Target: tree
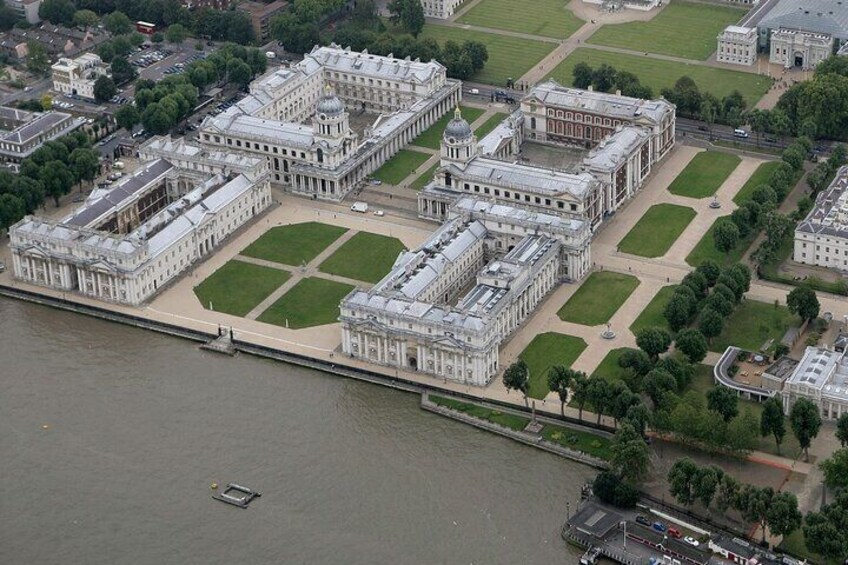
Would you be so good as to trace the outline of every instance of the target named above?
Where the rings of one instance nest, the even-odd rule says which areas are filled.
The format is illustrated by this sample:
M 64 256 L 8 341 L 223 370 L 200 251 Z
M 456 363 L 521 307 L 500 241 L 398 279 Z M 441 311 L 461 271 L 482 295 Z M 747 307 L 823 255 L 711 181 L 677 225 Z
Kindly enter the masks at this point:
M 777 194 L 773 188 L 767 184 L 763 184 L 756 187 L 751 194 L 751 199 L 763 206 L 773 207 L 777 204 L 778 200 Z
M 736 247 L 739 240 L 739 230 L 735 223 L 728 219 L 723 219 L 716 223 L 713 232 L 713 236 L 715 248 L 720 252 L 727 253 Z
M 793 170 L 799 171 L 802 169 L 806 156 L 805 152 L 800 148 L 793 145 L 784 150 L 781 156 L 782 160 L 791 166 Z
M 642 385 L 643 390 L 651 399 L 654 405 L 655 409 L 660 406 L 666 393 L 677 389 L 677 383 L 673 375 L 663 369 L 654 369 L 647 374 L 644 379 Z
M 586 90 L 592 83 L 593 70 L 587 63 L 582 62 L 577 64 L 576 64 L 572 71 L 573 79 L 572 84 L 573 82 L 574 87 Z
M 230 81 L 241 86 L 246 86 L 251 80 L 253 75 L 252 70 L 248 64 L 238 59 L 231 59 L 227 66 L 227 74 L 229 81 Z
M 708 259 L 700 264 L 696 269 L 696 271 L 704 276 L 707 281 L 709 287 L 713 287 L 721 273 L 721 268 L 715 261 Z
M 760 141 L 760 134 L 768 132 L 770 124 L 769 111 L 756 108 L 750 111 L 748 117 L 751 128 L 756 134 L 756 144 L 759 145 Z
M 719 447 L 723 447 L 732 453 L 740 456 L 744 456 L 751 452 L 756 446 L 759 438 L 757 428 L 759 423 L 757 419 L 748 408 L 741 415 L 735 418 L 727 426 L 724 439 L 716 438 L 720 441 L 715 442 Z M 722 446 L 719 442 L 723 442 Z
M 739 494 L 737 507 L 745 520 L 759 523 L 762 530 L 762 538 L 764 543 L 766 538 L 766 529 L 768 525 L 768 514 L 769 508 L 774 497 L 774 492 L 771 487 L 761 488 L 751 485 L 745 485 Z
M 738 283 L 743 295 L 750 289 L 751 273 L 750 269 L 745 265 L 740 263 L 736 263 L 728 270 L 728 274 Z
M 164 42 L 164 34 L 161 32 L 155 32 L 151 37 L 151 42 L 155 44 L 160 44 Z
M 708 308 L 714 310 L 724 317 L 728 316 L 733 312 L 735 305 L 735 301 L 729 301 L 722 293 L 712 293 L 704 302 L 704 308 Z
M 697 474 L 693 482 L 693 494 L 697 500 L 701 502 L 708 510 L 714 499 L 724 474 L 722 469 L 714 465 L 710 465 L 699 469 Z
M 584 372 L 576 372 L 572 378 L 572 395 L 573 401 L 577 404 L 579 420 L 582 421 L 582 412 L 588 399 L 588 380 Z
M 650 451 L 642 436 L 630 424 L 624 423 L 614 436 L 610 449 L 611 453 L 610 463 L 613 470 L 622 480 L 631 484 L 641 482 L 647 474 L 650 466 Z
M 803 320 L 810 321 L 819 316 L 820 306 L 815 291 L 807 286 L 800 286 L 793 289 L 787 296 L 787 306 L 790 311 L 800 316 Z
M 129 133 L 140 121 L 141 117 L 137 108 L 133 104 L 129 104 L 120 107 L 115 114 L 115 120 L 119 127 L 126 129 Z
M 49 60 L 45 49 L 41 44 L 36 41 L 27 41 L 27 55 L 26 66 L 29 71 L 35 74 L 41 75 L 46 74 L 50 67 Z
M 699 299 L 705 295 L 709 287 L 708 281 L 704 275 L 696 271 L 688 273 L 682 280 L 681 284 L 690 288 L 693 292 L 696 298 Z
M 624 417 L 621 421 L 630 425 L 643 437 L 645 434 L 646 428 L 651 419 L 650 413 L 646 405 L 643 402 L 639 401 L 629 407 Z
M 787 492 L 778 492 L 771 499 L 767 512 L 767 520 L 770 532 L 774 535 L 787 536 L 796 530 L 801 526 L 802 516 L 798 508 L 798 503 L 795 495 Z
M 686 356 L 690 363 L 700 363 L 706 357 L 708 346 L 706 339 L 702 333 L 696 329 L 685 329 L 678 334 L 675 344 L 676 349 L 680 351 Z
M 671 343 L 671 335 L 663 328 L 652 327 L 650 328 L 644 328 L 638 331 L 636 335 L 636 345 L 647 354 L 652 360 L 656 360 L 660 354 L 666 352 Z
M 813 193 L 817 193 L 825 187 L 828 176 L 828 172 L 826 170 L 816 167 L 806 175 L 806 181 L 807 184 Z
M 717 489 L 716 495 L 714 499 L 716 508 L 722 513 L 726 513 L 729 508 L 736 506 L 736 502 L 740 488 L 739 482 L 732 476 L 728 474 L 724 474 Z
M 553 392 L 556 392 L 561 402 L 561 413 L 564 417 L 564 406 L 568 399 L 569 390 L 572 380 L 572 374 L 575 372 L 563 366 L 554 366 L 548 371 L 547 380 L 549 389 Z
M 710 308 L 705 308 L 701 313 L 698 330 L 707 338 L 709 344 L 713 338 L 716 337 L 722 333 L 724 321 L 722 315 Z
M 520 391 L 524 398 L 525 404 L 527 404 L 527 396 L 529 373 L 527 365 L 523 359 L 520 359 L 508 366 L 504 373 L 503 380 L 505 387 L 509 390 L 513 390 Z
M 100 168 L 100 159 L 97 152 L 88 148 L 79 147 L 73 150 L 69 157 L 69 162 L 75 177 L 81 181 L 85 180 L 91 182 L 96 178 Z
M 611 402 L 611 386 L 609 382 L 602 378 L 592 378 L 588 379 L 587 394 L 587 399 L 592 405 L 597 417 L 597 422 L 600 426 L 602 415 L 609 410 Z
M 786 431 L 785 422 L 785 418 L 781 399 L 777 395 L 769 399 L 764 403 L 760 421 L 760 432 L 762 437 L 771 434 L 775 440 L 778 453 L 780 455 L 780 446 L 785 436 Z
M 707 405 L 709 409 L 718 413 L 726 423 L 731 421 L 738 413 L 738 398 L 736 392 L 722 386 L 717 386 L 708 391 L 707 396 Z
M 837 439 L 840 441 L 841 447 L 845 448 L 848 443 L 848 412 L 841 415 L 837 421 L 836 426 L 836 430 L 835 434 Z
M 187 29 L 182 25 L 178 23 L 171 24 L 165 32 L 165 39 L 170 43 L 179 45 L 183 43 L 189 34 Z
M 469 55 L 475 72 L 481 70 L 488 60 L 489 56 L 487 48 L 485 44 L 479 41 L 465 41 L 462 45 L 462 50 Z
M 653 368 L 653 364 L 647 354 L 641 350 L 627 348 L 618 358 L 618 365 L 623 368 L 628 369 L 636 375 L 640 377 L 645 375 Z
M 667 356 L 658 360 L 654 368 L 661 369 L 666 371 L 673 376 L 677 384 L 677 390 L 683 390 L 688 386 L 693 374 L 692 368 L 684 362 L 673 356 Z
M 20 19 L 17 13 L 4 2 L 0 4 L 0 31 L 6 31 L 12 29 Z
M 125 14 L 119 11 L 115 11 L 103 17 L 103 25 L 113 36 L 117 36 L 130 33 L 133 29 L 133 24 L 131 19 Z
M 117 92 L 117 88 L 112 78 L 102 74 L 95 82 L 93 90 L 96 101 L 102 102 L 111 99 Z
M 831 504 L 826 505 L 818 512 L 809 512 L 806 516 L 803 532 L 808 549 L 824 557 L 834 559 L 842 562 L 848 558 L 848 538 L 845 534 L 848 529 L 848 492 L 841 492 Z
M 39 7 L 39 18 L 46 20 L 53 24 L 71 25 L 74 20 L 74 15 L 77 9 L 70 0 L 44 0 Z
M 395 24 L 400 25 L 414 36 L 418 35 L 423 27 L 424 23 L 423 5 L 416 0 L 391 0 L 387 7 L 390 14 L 390 20 Z
M 609 393 L 609 410 L 615 421 L 615 425 L 618 426 L 619 421 L 623 419 L 631 407 L 641 402 L 640 397 L 632 392 L 623 381 L 619 380 L 612 383 Z
M 128 61 L 125 57 L 115 57 L 111 63 L 111 69 L 112 79 L 116 85 L 120 85 L 135 79 L 137 75 L 137 71 Z
M 699 472 L 699 467 L 691 458 L 685 457 L 676 461 L 672 466 L 667 475 L 667 481 L 669 485 L 669 491 L 676 501 L 685 506 L 690 507 L 695 501 L 695 485 Z
M 85 10 L 78 10 L 74 13 L 73 22 L 76 26 L 86 29 L 96 26 L 100 20 L 99 16 L 93 11 L 83 9 Z
M 848 490 L 848 448 L 842 448 L 834 452 L 831 457 L 821 462 L 819 466 L 823 472 L 825 477 L 825 484 L 831 488 L 837 490 Z
M 797 399 L 790 412 L 790 424 L 794 434 L 798 440 L 800 445 L 805 452 L 805 460 L 809 462 L 809 454 L 808 450 L 812 440 L 817 436 L 822 424 L 821 416 L 817 407 L 813 402 L 805 398 Z
M 682 293 L 674 293 L 663 310 L 663 315 L 672 331 L 677 331 L 689 324 L 692 318 L 693 306 L 696 306 L 693 299 Z
M 68 193 L 75 181 L 73 175 L 63 161 L 59 160 L 53 160 L 46 163 L 40 168 L 39 175 L 39 179 L 43 185 L 47 194 L 53 197 L 56 207 L 58 207 L 60 197 Z
M 635 506 L 639 498 L 639 492 L 633 487 L 624 482 L 615 474 L 609 471 L 603 471 L 594 480 L 592 486 L 593 493 L 602 501 L 621 508 L 631 508 Z
M 7 229 L 22 218 L 26 214 L 26 209 L 24 201 L 14 194 L 5 193 L 0 195 L 0 230 Z

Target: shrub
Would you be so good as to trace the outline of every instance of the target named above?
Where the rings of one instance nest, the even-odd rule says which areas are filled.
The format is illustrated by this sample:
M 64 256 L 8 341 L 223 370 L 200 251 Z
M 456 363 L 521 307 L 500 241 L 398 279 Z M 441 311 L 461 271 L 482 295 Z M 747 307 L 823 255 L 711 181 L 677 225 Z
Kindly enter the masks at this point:
M 604 471 L 597 476 L 593 483 L 593 492 L 602 501 L 620 508 L 631 508 L 635 506 L 639 498 L 639 494 L 637 490 L 631 486 L 623 482 L 613 473 L 608 471 Z

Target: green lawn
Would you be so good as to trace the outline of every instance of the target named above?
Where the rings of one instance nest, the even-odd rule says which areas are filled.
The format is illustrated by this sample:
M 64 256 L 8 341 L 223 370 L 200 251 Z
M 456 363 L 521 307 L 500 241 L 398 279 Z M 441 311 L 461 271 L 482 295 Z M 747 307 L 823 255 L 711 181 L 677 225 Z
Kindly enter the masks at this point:
M 720 335 L 712 340 L 710 351 L 723 352 L 729 346 L 735 346 L 751 351 L 758 351 L 763 344 L 771 338 L 778 342 L 790 327 L 800 325 L 800 319 L 789 311 L 784 305 L 776 307 L 772 304 L 745 299 L 725 321 L 724 329 Z
M 816 563 L 822 565 L 840 565 L 840 561 L 836 559 L 828 559 L 818 556 L 807 549 L 804 534 L 802 529 L 798 529 L 788 536 L 785 536 L 777 548 L 784 551 L 797 558 L 804 559 L 811 563 Z
M 631 332 L 635 333 L 644 328 L 651 327 L 660 327 L 670 331 L 668 323 L 663 314 L 664 309 L 678 285 L 671 285 L 662 287 L 651 301 L 639 315 L 629 328 Z
M 734 197 L 733 202 L 740 206 L 751 198 L 753 192 L 759 185 L 767 184 L 774 170 L 780 166 L 781 161 L 770 161 L 760 165 Z
M 421 152 L 403 149 L 396 154 L 371 176 L 376 179 L 389 184 L 397 185 L 429 159 L 432 155 Z
M 558 315 L 562 320 L 589 326 L 599 325 L 608 322 L 639 284 L 639 280 L 632 276 L 605 271 L 592 273 L 559 311 Z
M 613 25 L 604 25 L 588 39 L 587 43 L 597 44 L 627 49 L 635 51 L 656 53 L 696 60 L 706 60 L 716 49 L 716 38 L 725 27 L 738 21 L 745 14 L 746 10 L 734 7 L 675 1 L 663 7 L 661 12 L 649 21 L 642 21 Z
M 434 149 L 439 149 L 443 133 L 447 124 L 454 116 L 454 110 L 448 112 L 426 130 L 413 140 L 412 145 Z M 473 107 L 460 106 L 462 117 L 470 124 L 484 113 L 485 110 Z
M 396 238 L 364 232 L 358 232 L 340 247 L 320 265 L 319 270 L 323 272 L 372 283 L 376 283 L 384 277 L 390 270 L 399 253 L 405 249 L 402 243 Z
M 416 179 L 411 183 L 410 187 L 415 190 L 422 190 L 428 183 L 432 181 L 436 170 L 440 165 L 437 161 L 437 163 L 429 168 Z
M 741 238 L 737 246 L 728 253 L 721 252 L 716 249 L 713 234 L 716 223 L 729 216 L 724 216 L 717 219 L 708 230 L 686 258 L 686 262 L 690 265 L 696 267 L 706 260 L 713 260 L 721 265 L 726 266 L 739 262 L 753 242 L 758 234 L 754 229 L 745 238 Z
M 772 81 L 767 77 L 744 72 L 699 65 L 655 59 L 642 56 L 603 51 L 590 48 L 578 48 L 551 72 L 550 76 L 563 84 L 572 85 L 572 69 L 577 63 L 584 62 L 593 67 L 608 64 L 621 71 L 628 71 L 637 75 L 642 83 L 653 90 L 654 96 L 658 96 L 663 88 L 671 88 L 680 77 L 685 76 L 691 77 L 701 90 L 711 93 L 720 99 L 728 95 L 734 90 L 739 90 L 750 108 L 768 91 Z
M 303 223 L 280 226 L 272 228 L 242 251 L 242 255 L 289 265 L 299 266 L 312 260 L 325 249 L 346 232 L 346 228 L 314 222 Z
M 508 77 L 517 80 L 557 47 L 557 43 L 542 42 L 507 36 L 427 23 L 419 37 L 436 39 L 442 46 L 448 39 L 460 43 L 467 40 L 483 42 L 487 47 L 489 57 L 483 69 L 471 77 L 472 81 L 504 86 Z
M 619 250 L 625 253 L 646 257 L 660 257 L 666 254 L 678 237 L 695 217 L 696 213 L 692 208 L 671 204 L 664 203 L 652 206 L 619 243 Z
M 567 38 L 583 25 L 583 21 L 576 17 L 568 7 L 569 2 L 560 0 L 484 0 L 459 19 L 459 23 L 561 39 Z M 583 0 L 572 0 L 578 2 Z
M 628 369 L 623 368 L 618 365 L 618 361 L 622 354 L 633 348 L 623 347 L 611 350 L 593 372 L 590 378 L 600 378 L 612 382 L 620 380 L 624 380 L 625 376 L 629 373 Z
M 448 398 L 432 395 L 428 395 L 429 400 L 435 404 L 449 408 L 469 415 L 473 417 L 491 422 L 516 431 L 522 431 L 530 421 L 529 418 L 516 415 L 509 413 L 504 413 L 500 411 Z
M 291 276 L 285 271 L 235 260 L 230 260 L 192 290 L 204 308 L 243 317 L 259 304 Z
M 355 287 L 326 279 L 310 277 L 300 281 L 259 316 L 257 320 L 285 327 L 288 320 L 288 327 L 296 329 L 334 323 L 338 320 L 339 312 L 339 302 Z
M 479 141 L 489 133 L 507 117 L 507 114 L 498 112 L 488 118 L 480 127 L 474 131 Z
M 549 392 L 547 381 L 547 374 L 550 367 L 560 365 L 570 367 L 587 346 L 586 342 L 580 338 L 553 332 L 536 335 L 520 355 L 520 358 L 526 362 L 530 371 L 528 396 L 539 399 L 545 398 Z
M 674 180 L 667 189 L 673 194 L 693 198 L 705 198 L 713 195 L 741 162 L 741 158 L 736 155 L 714 151 L 705 151 L 699 153 L 694 157 Z

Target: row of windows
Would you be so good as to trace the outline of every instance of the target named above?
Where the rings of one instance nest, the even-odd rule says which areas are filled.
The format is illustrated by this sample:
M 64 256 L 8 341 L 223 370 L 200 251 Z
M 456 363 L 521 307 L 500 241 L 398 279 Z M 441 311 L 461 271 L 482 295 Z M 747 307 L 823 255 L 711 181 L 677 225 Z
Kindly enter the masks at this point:
M 481 188 L 479 185 L 473 185 L 473 193 L 494 194 L 494 196 L 501 196 L 501 189 L 496 189 L 490 190 L 489 186 Z M 522 199 L 522 195 L 517 192 L 503 191 L 503 198 L 513 198 L 520 201 Z M 531 201 L 541 205 L 543 201 L 542 197 L 537 196 L 532 199 L 530 195 L 524 194 L 524 201 L 529 203 Z M 544 198 L 544 206 L 553 206 L 551 198 Z M 556 201 L 557 207 L 560 209 L 565 209 L 565 203 L 561 201 Z M 570 211 L 577 211 L 578 207 L 575 203 L 570 203 Z M 472 191 L 470 183 L 464 183 L 463 188 L 467 191 Z

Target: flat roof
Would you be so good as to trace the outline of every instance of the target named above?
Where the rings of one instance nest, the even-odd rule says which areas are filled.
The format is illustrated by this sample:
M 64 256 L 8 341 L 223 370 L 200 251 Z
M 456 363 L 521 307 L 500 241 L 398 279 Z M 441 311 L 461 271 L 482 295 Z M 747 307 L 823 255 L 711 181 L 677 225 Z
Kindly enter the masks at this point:
M 623 515 L 606 508 L 600 506 L 593 502 L 586 502 L 579 511 L 568 519 L 569 524 L 580 531 L 598 538 L 603 538 L 624 519 Z

